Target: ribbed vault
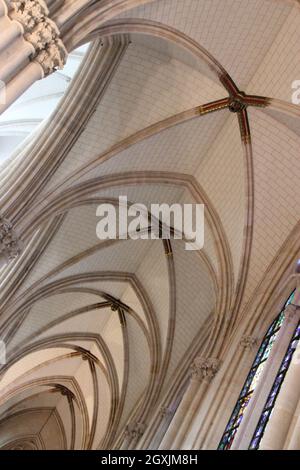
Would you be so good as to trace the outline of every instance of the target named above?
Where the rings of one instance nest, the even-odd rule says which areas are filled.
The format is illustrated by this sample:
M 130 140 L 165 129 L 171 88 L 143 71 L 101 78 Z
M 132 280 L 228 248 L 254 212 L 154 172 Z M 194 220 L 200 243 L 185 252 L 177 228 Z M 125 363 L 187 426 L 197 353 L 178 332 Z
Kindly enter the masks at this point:
M 134 422 L 139 424 L 139 439 L 144 433 L 144 446 L 151 442 L 161 407 L 176 403 L 189 374 L 188 367 L 195 355 L 222 358 L 236 327 L 242 322 L 278 255 L 298 229 L 297 209 L 300 198 L 298 181 L 300 108 L 290 103 L 292 81 L 300 75 L 299 62 L 294 59 L 300 43 L 300 11 L 298 2 L 279 0 L 244 1 L 234 0 L 161 0 L 67 1 L 46 3 L 69 52 L 91 41 L 90 47 L 78 72 L 56 111 L 32 139 L 21 158 L 16 152 L 1 173 L 1 213 L 11 221 L 24 246 L 21 256 L 1 271 L 1 300 L 0 333 L 7 346 L 7 362 L 1 369 L 0 394 L 0 449 L 88 449 L 121 447 Z M 96 208 L 101 203 L 117 204 L 119 195 L 127 196 L 130 203 L 192 203 L 205 203 L 205 243 L 202 251 L 186 251 L 182 240 L 124 240 L 100 241 L 96 235 Z M 138 446 L 134 438 L 129 446 Z

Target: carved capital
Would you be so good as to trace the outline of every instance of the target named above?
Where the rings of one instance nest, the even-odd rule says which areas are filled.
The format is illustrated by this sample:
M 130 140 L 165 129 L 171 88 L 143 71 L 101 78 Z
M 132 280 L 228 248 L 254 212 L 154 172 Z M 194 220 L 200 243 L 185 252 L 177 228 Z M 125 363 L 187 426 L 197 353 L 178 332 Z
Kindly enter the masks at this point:
M 35 451 L 39 449 L 34 441 L 35 440 L 30 440 L 26 441 L 25 439 L 19 442 L 15 443 L 13 443 L 12 447 L 8 447 L 7 449 L 9 450 L 26 451 Z
M 257 345 L 257 338 L 254 337 L 250 335 L 244 335 L 241 339 L 239 344 L 240 344 L 241 347 L 246 350 L 247 349 L 251 349 Z
M 81 354 L 81 357 L 83 361 L 87 361 L 92 363 L 96 363 L 97 361 L 97 357 L 93 355 L 90 351 L 87 350 L 83 350 Z
M 54 387 L 53 391 L 55 392 L 62 393 L 60 394 L 64 397 L 67 397 L 68 401 L 70 401 L 75 400 L 75 396 L 73 392 L 63 385 L 59 384 L 55 384 Z
M 172 415 L 173 414 L 173 410 L 171 408 L 167 407 L 161 407 L 160 411 L 160 415 L 162 419 L 166 418 Z
M 193 379 L 200 380 L 211 381 L 215 376 L 220 367 L 221 363 L 219 359 L 215 358 L 208 358 L 196 357 L 193 362 L 191 366 L 191 375 Z
M 10 14 L 11 18 L 19 22 L 23 27 L 26 32 L 31 32 L 36 26 L 40 22 L 44 20 L 48 16 L 49 12 L 46 3 L 42 0 L 11 0 L 11 4 L 12 10 Z
M 6 258 L 7 262 L 11 261 L 19 256 L 22 250 L 20 242 L 13 228 L 12 224 L 8 220 L 3 218 L 0 215 L 0 256 Z
M 24 37 L 29 42 L 33 45 L 37 52 L 41 51 L 54 42 L 59 38 L 59 31 L 56 25 L 53 21 L 48 18 L 47 17 L 44 21 L 39 23 L 30 33 L 26 33 Z
M 131 440 L 141 438 L 144 433 L 146 426 L 144 423 L 138 422 L 134 422 L 127 425 L 124 432 L 124 437 Z
M 66 62 L 67 56 L 67 51 L 64 46 L 61 40 L 57 39 L 48 45 L 39 53 L 35 59 L 42 67 L 44 72 L 46 76 L 54 72 L 63 68 Z
M 10 15 L 11 19 L 18 21 L 22 26 L 25 32 L 24 39 L 34 46 L 35 52 L 33 59 L 40 64 L 46 76 L 61 68 L 65 65 L 68 53 L 63 43 L 60 38 L 60 32 L 57 26 L 49 17 L 49 11 L 44 0 L 11 0 L 12 9 Z

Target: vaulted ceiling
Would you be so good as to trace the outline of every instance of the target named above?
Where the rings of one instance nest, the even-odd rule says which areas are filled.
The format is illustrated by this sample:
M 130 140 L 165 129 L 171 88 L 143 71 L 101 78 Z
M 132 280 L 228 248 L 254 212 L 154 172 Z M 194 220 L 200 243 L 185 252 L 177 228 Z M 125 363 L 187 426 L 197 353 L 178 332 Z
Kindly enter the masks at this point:
M 189 374 L 188 367 L 194 355 L 222 357 L 236 327 L 246 318 L 266 276 L 275 265 L 283 271 L 299 250 L 299 243 L 293 241 L 299 229 L 298 207 L 300 200 L 299 177 L 300 107 L 291 104 L 292 82 L 300 76 L 299 48 L 300 40 L 300 4 L 291 0 L 168 0 L 48 2 L 69 52 L 91 41 L 81 67 L 51 118 L 45 120 L 20 157 L 20 151 L 15 152 L 0 174 L 2 215 L 11 220 L 24 246 L 22 255 L 1 272 L 1 303 L 0 330 L 7 347 L 7 364 L 2 367 L 0 386 L 0 448 L 52 448 L 59 449 L 108 448 L 121 446 L 127 423 L 141 422 L 145 428 L 161 407 L 172 402 Z M 127 196 L 129 202 L 150 203 L 205 203 L 205 244 L 201 251 L 186 251 L 181 240 L 128 240 L 100 241 L 96 236 L 96 208 L 102 202 L 117 202 L 119 195 Z

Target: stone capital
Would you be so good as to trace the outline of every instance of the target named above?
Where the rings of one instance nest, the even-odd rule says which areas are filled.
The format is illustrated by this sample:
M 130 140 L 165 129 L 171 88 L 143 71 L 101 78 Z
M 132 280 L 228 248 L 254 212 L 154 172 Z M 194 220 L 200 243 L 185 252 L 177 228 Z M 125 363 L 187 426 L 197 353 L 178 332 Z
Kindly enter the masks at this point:
M 60 32 L 56 24 L 49 17 L 49 11 L 44 0 L 11 0 L 11 9 L 9 13 L 10 18 L 18 22 L 22 27 L 24 31 L 24 39 L 30 43 L 34 48 L 35 52 L 31 58 L 41 66 L 45 75 L 46 76 L 54 72 L 59 69 L 62 69 L 66 62 L 68 53 L 60 37 Z
M 60 392 L 63 397 L 67 397 L 68 401 L 70 401 L 75 400 L 75 396 L 73 392 L 66 387 L 60 384 L 55 384 L 54 389 L 55 392 Z
M 83 361 L 91 363 L 96 363 L 97 361 L 97 357 L 93 355 L 90 351 L 87 350 L 83 350 L 81 353 L 81 357 Z
M 47 5 L 44 0 L 11 0 L 10 4 L 12 9 L 10 13 L 10 17 L 14 20 L 19 22 L 23 27 L 25 32 L 30 32 L 41 22 L 48 16 L 49 12 Z
M 144 423 L 138 422 L 132 422 L 126 426 L 124 433 L 124 437 L 131 440 L 133 439 L 137 439 L 141 438 L 144 433 L 146 426 Z
M 198 380 L 202 380 L 210 382 L 215 376 L 220 367 L 221 363 L 219 359 L 215 358 L 210 358 L 196 357 L 193 362 L 191 366 L 191 375 L 192 379 Z
M 20 242 L 16 234 L 10 221 L 0 216 L 0 256 L 5 258 L 6 262 L 10 262 L 19 256 L 22 250 Z
M 37 52 L 38 52 L 44 49 L 54 41 L 59 38 L 59 31 L 56 25 L 53 21 L 46 17 L 45 20 L 41 22 L 30 32 L 25 34 L 25 39 L 33 45 Z
M 41 50 L 37 56 L 36 55 L 35 61 L 40 64 L 44 72 L 45 76 L 49 75 L 54 72 L 63 68 L 66 62 L 67 58 L 67 51 L 64 46 L 60 39 L 54 39 L 51 43 L 47 45 L 45 49 Z
M 169 407 L 161 407 L 160 412 L 160 416 L 162 419 L 167 418 L 167 417 L 172 415 L 173 414 L 173 410 Z
M 257 338 L 253 336 L 249 335 L 243 335 L 239 343 L 240 346 L 245 350 L 250 350 L 256 346 L 257 344 Z

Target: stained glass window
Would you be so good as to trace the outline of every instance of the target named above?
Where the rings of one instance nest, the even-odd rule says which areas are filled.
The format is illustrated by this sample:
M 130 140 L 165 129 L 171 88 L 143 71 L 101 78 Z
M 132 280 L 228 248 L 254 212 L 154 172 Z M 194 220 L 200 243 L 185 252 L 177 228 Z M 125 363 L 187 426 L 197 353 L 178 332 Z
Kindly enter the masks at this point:
M 261 344 L 246 380 L 243 387 L 236 405 L 225 430 L 218 448 L 220 450 L 229 450 L 232 446 L 235 437 L 244 415 L 246 409 L 249 403 L 263 371 L 272 348 L 284 320 L 284 309 L 293 301 L 294 295 L 294 290 L 285 303 L 281 311 L 269 328 Z M 265 419 L 263 415 L 261 419 Z
M 264 434 L 265 429 L 270 417 L 272 412 L 281 387 L 283 383 L 286 374 L 290 365 L 291 361 L 299 340 L 300 340 L 300 322 L 299 322 L 280 367 L 265 405 L 261 416 L 249 447 L 250 450 L 258 449 L 261 441 Z

